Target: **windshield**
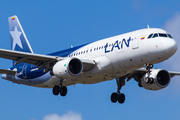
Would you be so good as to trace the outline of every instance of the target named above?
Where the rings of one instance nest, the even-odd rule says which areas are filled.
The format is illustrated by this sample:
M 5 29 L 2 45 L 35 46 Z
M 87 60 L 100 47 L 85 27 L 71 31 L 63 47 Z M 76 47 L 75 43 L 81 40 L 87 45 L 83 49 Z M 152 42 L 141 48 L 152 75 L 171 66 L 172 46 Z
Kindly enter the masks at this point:
M 148 39 L 158 37 L 164 37 L 171 38 L 173 37 L 169 34 L 163 33 L 153 33 L 149 35 L 148 38 Z

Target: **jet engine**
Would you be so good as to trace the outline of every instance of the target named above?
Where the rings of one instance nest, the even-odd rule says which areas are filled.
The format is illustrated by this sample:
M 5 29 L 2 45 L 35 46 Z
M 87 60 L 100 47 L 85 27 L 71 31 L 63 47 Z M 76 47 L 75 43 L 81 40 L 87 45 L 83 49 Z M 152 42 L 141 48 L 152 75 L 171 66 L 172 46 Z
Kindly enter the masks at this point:
M 66 79 L 71 78 L 75 76 L 78 76 L 80 73 L 81 75 L 81 73 L 83 69 L 83 65 L 81 61 L 77 58 L 68 58 L 57 62 L 53 67 L 52 71 L 53 75 L 54 75 L 59 78 Z
M 165 70 L 159 69 L 153 69 L 152 71 L 151 69 L 150 75 L 150 79 L 153 80 L 152 83 L 148 83 L 145 81 L 149 78 L 146 77 L 148 77 L 148 73 L 145 74 L 141 79 L 141 84 L 145 89 L 152 90 L 159 90 L 164 88 L 168 86 L 170 82 L 171 78 L 169 73 Z

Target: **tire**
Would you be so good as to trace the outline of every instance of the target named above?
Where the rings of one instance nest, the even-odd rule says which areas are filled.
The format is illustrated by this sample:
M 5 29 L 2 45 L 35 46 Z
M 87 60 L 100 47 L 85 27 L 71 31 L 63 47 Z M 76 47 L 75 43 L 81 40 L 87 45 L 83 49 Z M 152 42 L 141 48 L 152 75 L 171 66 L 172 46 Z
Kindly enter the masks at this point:
M 116 93 L 112 93 L 111 96 L 111 102 L 116 103 L 118 99 L 118 94 Z
M 139 87 L 143 87 L 141 83 L 141 81 L 139 81 L 138 84 Z
M 118 101 L 120 104 L 124 103 L 125 99 L 125 95 L 123 94 L 119 94 L 118 97 Z
M 53 88 L 53 93 L 54 95 L 58 95 L 60 91 L 60 87 L 57 85 L 56 84 Z
M 154 82 L 154 80 L 151 76 L 150 80 L 150 84 L 153 84 Z
M 66 96 L 67 92 L 67 87 L 66 86 L 62 86 L 61 90 L 60 91 L 60 95 L 62 96 Z

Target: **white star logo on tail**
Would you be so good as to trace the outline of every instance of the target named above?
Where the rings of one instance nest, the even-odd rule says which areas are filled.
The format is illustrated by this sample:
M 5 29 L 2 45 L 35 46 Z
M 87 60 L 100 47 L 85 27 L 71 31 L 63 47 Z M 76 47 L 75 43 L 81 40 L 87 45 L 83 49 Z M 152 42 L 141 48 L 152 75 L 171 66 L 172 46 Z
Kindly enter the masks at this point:
M 10 31 L 10 33 L 13 38 L 13 43 L 12 50 L 14 50 L 17 43 L 18 46 L 19 44 L 19 48 L 20 46 L 23 50 L 22 42 L 21 44 L 20 35 L 23 33 L 18 31 L 16 26 L 15 25 L 15 30 L 14 31 Z

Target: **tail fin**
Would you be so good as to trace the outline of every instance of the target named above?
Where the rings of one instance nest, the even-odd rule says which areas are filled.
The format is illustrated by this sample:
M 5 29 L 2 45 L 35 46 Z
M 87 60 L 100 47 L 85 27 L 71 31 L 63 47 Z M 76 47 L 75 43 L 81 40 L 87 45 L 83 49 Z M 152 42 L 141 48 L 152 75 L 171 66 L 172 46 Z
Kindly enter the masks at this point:
M 24 32 L 24 31 L 19 21 L 17 16 L 12 16 L 8 18 L 9 22 L 10 39 L 11 41 L 11 48 L 12 50 L 26 52 L 33 53 L 33 51 Z

